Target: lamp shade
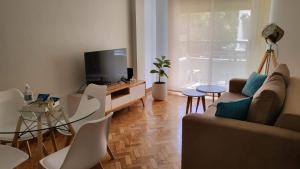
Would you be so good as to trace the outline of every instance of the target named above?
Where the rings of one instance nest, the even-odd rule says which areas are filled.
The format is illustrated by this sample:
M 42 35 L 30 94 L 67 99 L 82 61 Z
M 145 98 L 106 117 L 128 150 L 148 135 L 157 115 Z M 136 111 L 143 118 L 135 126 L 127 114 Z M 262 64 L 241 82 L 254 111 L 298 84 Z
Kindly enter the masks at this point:
M 262 36 L 266 39 L 266 41 L 268 40 L 272 42 L 272 43 L 276 43 L 282 38 L 284 34 L 284 30 L 277 25 L 278 24 L 273 23 L 268 25 L 267 25 L 262 32 Z

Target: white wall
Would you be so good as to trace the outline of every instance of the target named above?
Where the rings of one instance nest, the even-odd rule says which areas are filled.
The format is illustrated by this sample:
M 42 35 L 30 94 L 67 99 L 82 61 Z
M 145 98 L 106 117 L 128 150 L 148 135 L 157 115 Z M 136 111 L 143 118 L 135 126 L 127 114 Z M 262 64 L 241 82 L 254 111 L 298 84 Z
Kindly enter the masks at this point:
M 0 51 L 0 90 L 16 87 L 22 89 L 26 82 L 30 84 L 34 92 L 48 92 L 61 96 L 76 91 L 84 82 L 84 67 L 83 52 L 88 51 L 118 48 L 128 48 L 128 65 L 132 67 L 131 48 L 130 15 L 129 0 L 50 0 L 46 1 L 36 0 L 28 0 L 24 1 L 16 0 L 4 0 L 0 2 Z
M 289 67 L 292 75 L 300 76 L 300 66 L 299 68 L 300 60 L 300 51 L 299 53 L 300 47 L 299 43 L 300 37 L 300 21 L 298 17 L 300 16 L 300 0 L 272 0 L 271 12 L 270 16 L 271 20 L 270 21 L 277 24 L 285 30 L 285 34 L 283 38 L 278 42 L 279 48 L 279 61 L 282 63 L 286 63 Z

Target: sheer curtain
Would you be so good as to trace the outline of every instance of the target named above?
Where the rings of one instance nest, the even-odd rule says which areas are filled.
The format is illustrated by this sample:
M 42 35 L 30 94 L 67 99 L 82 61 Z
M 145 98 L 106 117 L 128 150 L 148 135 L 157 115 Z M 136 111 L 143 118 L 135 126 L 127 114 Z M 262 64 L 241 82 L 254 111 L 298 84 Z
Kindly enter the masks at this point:
M 262 45 L 257 45 L 257 41 L 263 45 L 262 38 L 257 38 L 258 29 L 260 32 L 267 21 L 269 9 L 259 9 L 263 12 L 258 14 L 256 6 L 262 4 L 261 0 L 169 0 L 169 55 L 173 65 L 170 71 L 169 86 L 169 90 L 181 90 L 185 88 L 191 88 L 201 84 L 216 84 L 226 86 L 229 80 L 234 77 L 239 77 L 243 78 L 247 77 L 254 64 L 258 64 L 257 54 L 252 54 L 249 50 L 255 50 Z M 253 20 L 252 16 L 254 11 L 257 19 Z M 259 19 L 261 15 L 265 16 Z

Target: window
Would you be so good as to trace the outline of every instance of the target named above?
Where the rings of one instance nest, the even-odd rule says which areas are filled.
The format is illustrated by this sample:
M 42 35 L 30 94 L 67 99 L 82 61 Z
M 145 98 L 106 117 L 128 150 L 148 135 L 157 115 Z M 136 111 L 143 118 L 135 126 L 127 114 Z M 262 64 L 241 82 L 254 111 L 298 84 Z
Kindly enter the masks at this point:
M 251 14 L 251 0 L 169 0 L 169 55 L 173 65 L 170 74 L 169 85 L 171 90 L 181 90 L 184 88 L 191 88 L 201 84 L 211 84 L 226 85 L 231 78 L 236 77 L 248 77 L 249 43 L 250 34 L 249 34 Z

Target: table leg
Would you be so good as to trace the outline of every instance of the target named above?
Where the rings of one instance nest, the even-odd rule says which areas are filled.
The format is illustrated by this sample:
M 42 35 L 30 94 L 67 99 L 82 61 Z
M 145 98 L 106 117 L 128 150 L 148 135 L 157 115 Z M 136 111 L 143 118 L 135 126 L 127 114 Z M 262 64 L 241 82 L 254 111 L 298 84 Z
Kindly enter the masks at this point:
M 218 93 L 218 99 L 221 95 L 221 93 Z
M 31 158 L 32 156 L 32 154 L 29 142 L 27 139 L 26 144 L 26 148 L 28 152 L 29 157 Z
M 196 112 L 197 112 L 200 100 L 200 97 L 197 97 L 197 99 Z
M 53 147 L 55 152 L 58 150 L 56 141 L 54 131 L 54 129 L 51 123 L 50 116 L 49 118 L 50 113 L 49 115 L 50 112 L 47 112 L 46 115 L 47 122 L 50 127 L 51 127 L 50 131 L 50 135 L 52 144 Z
M 193 97 L 190 97 L 190 113 L 192 113 L 192 105 Z
M 206 103 L 205 96 L 202 96 L 201 100 L 202 100 L 203 111 L 206 111 Z
M 216 94 L 212 93 L 213 101 L 214 103 L 215 99 L 215 95 Z
M 189 106 L 190 102 L 189 104 L 190 97 L 187 97 L 186 112 L 186 114 L 188 114 Z
M 64 119 L 67 124 L 69 130 L 72 135 L 73 136 L 69 136 L 67 137 L 66 146 L 68 146 L 71 142 L 72 140 L 75 135 L 76 132 L 75 131 L 73 127 L 63 111 L 62 110 L 62 115 Z

